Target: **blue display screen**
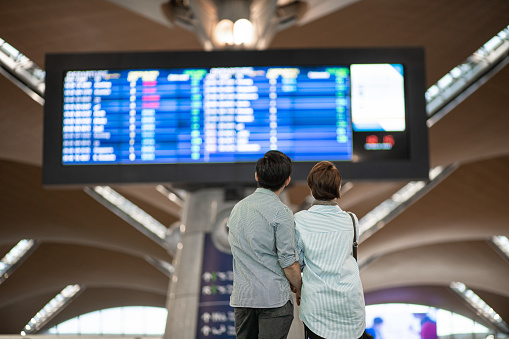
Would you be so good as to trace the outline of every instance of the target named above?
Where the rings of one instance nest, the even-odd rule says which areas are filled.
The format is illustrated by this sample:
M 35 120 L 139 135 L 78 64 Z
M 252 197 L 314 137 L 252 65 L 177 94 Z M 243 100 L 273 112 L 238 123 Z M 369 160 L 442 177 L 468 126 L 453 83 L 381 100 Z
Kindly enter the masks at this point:
M 225 163 L 254 162 L 270 149 L 283 151 L 295 161 L 355 161 L 353 140 L 355 132 L 405 132 L 405 119 L 403 69 L 401 65 L 381 64 L 342 66 L 278 67 L 239 67 L 171 69 L 77 70 L 65 72 L 63 95 L 62 165 L 121 164 Z

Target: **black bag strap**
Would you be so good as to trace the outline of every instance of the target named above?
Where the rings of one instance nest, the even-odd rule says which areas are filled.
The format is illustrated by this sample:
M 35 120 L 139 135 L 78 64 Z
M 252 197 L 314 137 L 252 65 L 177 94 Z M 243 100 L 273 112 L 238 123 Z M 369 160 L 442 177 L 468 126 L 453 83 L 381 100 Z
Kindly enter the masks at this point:
M 357 252 L 358 246 L 356 230 L 356 224 L 355 219 L 352 212 L 347 212 L 351 218 L 352 220 L 354 232 L 353 245 L 352 250 L 352 254 L 356 261 L 357 261 Z

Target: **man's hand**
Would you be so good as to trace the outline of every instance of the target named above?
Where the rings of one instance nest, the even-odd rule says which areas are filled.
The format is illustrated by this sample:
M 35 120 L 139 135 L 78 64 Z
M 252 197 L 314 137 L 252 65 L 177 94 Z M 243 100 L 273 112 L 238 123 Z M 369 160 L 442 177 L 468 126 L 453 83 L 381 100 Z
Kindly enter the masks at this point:
M 296 301 L 298 306 L 300 306 L 300 302 L 301 296 L 299 292 L 297 295 L 297 291 L 296 287 L 291 284 L 290 285 L 291 289 L 293 293 L 296 293 Z
M 292 292 L 296 293 L 296 294 L 297 305 L 300 305 L 301 290 L 302 282 L 300 267 L 299 262 L 296 261 L 291 265 L 285 268 L 284 269 L 284 273 L 290 284 Z

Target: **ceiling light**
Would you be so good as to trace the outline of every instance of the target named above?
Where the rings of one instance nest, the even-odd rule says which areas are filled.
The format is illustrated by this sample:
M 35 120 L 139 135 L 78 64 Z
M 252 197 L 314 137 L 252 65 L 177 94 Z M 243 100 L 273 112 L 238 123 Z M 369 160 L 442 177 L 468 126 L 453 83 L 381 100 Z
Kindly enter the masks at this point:
M 29 322 L 21 333 L 22 336 L 25 336 L 26 334 L 35 333 L 39 330 L 46 324 L 64 308 L 77 296 L 79 292 L 83 290 L 83 287 L 77 284 L 73 285 L 69 285 L 66 287 L 41 309 Z
M 182 207 L 184 200 L 185 192 L 181 192 L 177 193 L 174 189 L 166 187 L 167 186 L 161 185 L 157 185 L 156 188 L 157 191 L 164 195 L 171 201 L 180 207 Z
M 92 189 L 94 191 L 111 204 L 126 214 L 159 238 L 164 240 L 166 236 L 167 228 L 147 213 L 114 190 L 108 186 L 97 186 Z
M 0 38 L 0 74 L 2 74 L 12 81 L 36 101 L 42 105 L 45 103 L 43 98 L 45 90 L 45 72 L 32 62 L 29 58 L 22 54 L 16 49 L 4 40 Z
M 496 236 L 492 237 L 492 239 L 493 242 L 501 252 L 505 255 L 508 260 L 509 258 L 509 239 L 505 236 Z
M 37 242 L 31 239 L 23 239 L 16 244 L 0 261 L 0 284 L 8 278 L 19 263 L 31 254 L 34 249 Z
M 224 45 L 232 45 L 234 42 L 234 24 L 231 20 L 227 19 L 222 19 L 224 20 L 219 21 L 216 26 L 215 31 L 216 38 L 218 42 Z
M 254 34 L 254 29 L 253 25 L 250 20 L 244 19 L 240 19 L 235 22 L 233 29 L 233 40 L 236 45 L 249 44 L 253 42 Z
M 376 207 L 359 220 L 359 230 L 362 242 L 368 237 L 378 230 L 383 227 L 403 210 L 407 206 L 425 194 L 456 169 L 458 165 L 454 164 L 446 168 L 440 166 L 430 169 L 429 176 L 430 182 L 418 181 L 412 181 L 403 187 L 389 198 Z
M 425 95 L 427 103 L 426 108 L 429 118 L 427 122 L 428 127 L 433 126 L 442 117 L 450 111 L 450 109 L 443 110 L 453 99 L 456 105 L 473 92 L 479 86 L 486 81 L 477 81 L 490 73 L 488 69 L 492 68 L 505 58 L 509 50 L 509 26 L 507 26 L 475 52 L 461 64 L 454 68 L 426 91 Z M 476 82 L 478 82 L 478 85 L 473 86 Z M 461 101 L 457 101 L 462 97 Z
M 145 260 L 151 264 L 167 276 L 171 278 L 175 271 L 175 267 L 171 264 L 163 260 L 157 259 L 150 256 L 146 255 Z
M 481 315 L 499 328 L 509 332 L 509 328 L 503 320 L 498 313 L 497 313 L 483 300 L 474 292 L 470 289 L 463 283 L 459 282 L 450 282 L 450 288 L 459 295 Z

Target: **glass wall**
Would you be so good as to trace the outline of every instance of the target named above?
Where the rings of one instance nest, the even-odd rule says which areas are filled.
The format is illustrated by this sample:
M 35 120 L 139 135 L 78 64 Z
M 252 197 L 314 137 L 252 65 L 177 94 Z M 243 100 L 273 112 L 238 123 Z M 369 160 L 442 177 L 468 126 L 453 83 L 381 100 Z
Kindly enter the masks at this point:
M 377 305 L 371 305 L 366 307 L 366 323 L 367 331 L 375 334 L 375 338 L 392 339 L 406 338 L 407 339 L 430 339 L 434 338 L 449 339 L 486 339 L 493 335 L 493 331 L 473 320 L 452 312 L 427 306 L 408 304 L 381 304 Z
M 496 336 L 493 331 L 473 320 L 452 312 L 427 306 L 408 304 L 380 304 L 366 306 L 366 323 L 367 331 L 374 334 L 376 339 L 430 339 L 434 338 L 447 339 L 485 339 L 508 338 L 505 336 Z M 167 314 L 166 308 L 146 307 L 119 307 L 88 313 L 64 322 L 48 330 L 45 334 L 64 335 L 125 335 L 148 336 L 163 336 L 165 329 Z
M 63 334 L 96 335 L 127 335 L 160 336 L 164 334 L 167 315 L 167 311 L 165 308 L 149 307 L 120 307 L 118 308 L 105 309 L 82 315 L 64 322 L 48 330 L 46 334 L 55 334 L 59 335 Z

